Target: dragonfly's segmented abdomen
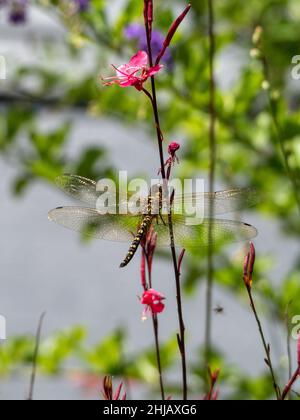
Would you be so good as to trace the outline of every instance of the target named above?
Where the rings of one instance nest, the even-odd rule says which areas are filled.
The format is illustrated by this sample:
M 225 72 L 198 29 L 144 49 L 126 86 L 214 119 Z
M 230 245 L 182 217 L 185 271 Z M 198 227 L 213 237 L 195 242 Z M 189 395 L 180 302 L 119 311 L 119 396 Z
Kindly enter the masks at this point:
M 142 239 L 147 232 L 151 225 L 153 217 L 151 216 L 146 216 L 141 224 L 136 236 L 134 239 L 125 259 L 124 260 L 120 266 L 122 268 L 128 265 L 133 258 L 140 244 Z

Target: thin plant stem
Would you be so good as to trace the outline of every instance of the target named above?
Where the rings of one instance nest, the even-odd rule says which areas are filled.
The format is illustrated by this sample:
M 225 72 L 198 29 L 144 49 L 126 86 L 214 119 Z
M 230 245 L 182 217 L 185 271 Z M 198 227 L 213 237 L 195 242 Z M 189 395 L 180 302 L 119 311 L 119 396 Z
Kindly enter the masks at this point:
M 181 290 L 180 275 L 178 268 L 177 258 L 176 251 L 174 243 L 174 236 L 171 211 L 169 214 L 169 226 L 171 242 L 171 250 L 174 269 L 176 284 L 176 292 L 178 315 L 180 333 L 177 336 L 179 348 L 181 356 L 182 366 L 183 391 L 183 400 L 187 400 L 187 369 L 186 360 L 185 337 L 185 326 L 183 317 L 182 302 Z
M 283 400 L 285 400 L 292 390 L 292 388 L 295 383 L 300 375 L 300 369 L 299 366 L 291 378 L 289 382 L 285 388 L 280 399 Z
M 281 400 L 281 392 L 279 386 L 278 386 L 276 377 L 272 362 L 271 355 L 270 345 L 267 344 L 260 319 L 259 318 L 256 308 L 252 294 L 250 286 L 246 286 L 247 290 L 250 301 L 251 307 L 256 320 L 258 326 L 259 332 L 262 342 L 266 356 L 265 360 L 269 368 L 273 383 L 273 385 L 276 395 L 277 400 Z
M 45 311 L 41 316 L 39 320 L 35 341 L 35 346 L 33 359 L 31 376 L 30 383 L 28 398 L 29 401 L 33 400 L 34 393 L 34 389 L 36 377 L 37 367 L 38 357 L 40 344 L 42 328 L 44 319 L 46 315 Z
M 161 395 L 162 400 L 164 401 L 165 399 L 165 395 L 163 377 L 162 367 L 161 360 L 160 352 L 159 335 L 159 326 L 157 314 L 152 314 L 152 320 L 154 333 L 155 343 L 156 355 L 158 372 L 159 374 L 159 380 Z M 149 287 L 151 290 L 152 286 L 152 274 L 151 269 L 149 263 L 148 256 L 146 251 L 144 248 L 143 252 L 145 253 L 148 271 L 148 281 Z
M 290 321 L 290 319 L 289 306 L 288 306 L 286 314 L 286 322 L 287 340 L 287 346 L 288 364 L 288 377 L 291 378 L 292 374 L 292 361 L 291 342 Z
M 284 161 L 285 168 L 292 185 L 295 197 L 299 211 L 300 211 L 300 203 L 299 188 L 297 184 L 297 182 L 294 176 L 293 171 L 290 167 L 288 155 L 286 151 L 280 125 L 278 119 L 275 101 L 271 98 L 269 97 L 270 104 L 271 114 L 276 132 L 278 141 L 280 148 Z
M 213 0 L 208 0 L 209 20 L 209 66 L 210 74 L 209 81 L 210 91 L 209 110 L 210 117 L 209 138 L 209 150 L 210 154 L 209 163 L 209 192 L 214 192 L 215 186 L 216 158 L 217 147 L 216 138 L 216 98 L 215 67 L 215 39 L 214 24 L 215 20 L 214 15 L 214 7 Z M 209 220 L 208 245 L 207 268 L 207 280 L 206 303 L 205 343 L 205 359 L 208 366 L 210 364 L 211 346 L 211 328 L 212 300 L 214 273 L 214 250 L 212 238 L 213 234 L 213 225 L 214 205 L 211 201 L 209 208 Z
M 272 96 L 268 88 L 268 98 L 270 110 L 270 114 L 272 118 L 275 130 L 278 143 L 283 157 L 285 169 L 288 177 L 292 185 L 293 190 L 295 199 L 300 213 L 300 201 L 299 188 L 298 183 L 295 177 L 292 169 L 290 166 L 288 154 L 285 147 L 284 139 L 281 127 L 278 118 L 276 102 Z M 268 63 L 266 56 L 262 53 L 262 62 L 263 66 L 264 76 L 267 82 L 270 83 L 270 75 Z
M 159 381 L 160 385 L 161 397 L 164 402 L 165 399 L 165 395 L 163 377 L 161 359 L 160 352 L 159 337 L 159 333 L 158 318 L 156 314 L 153 314 L 152 317 L 153 325 L 155 340 L 156 355 L 158 371 L 159 375 Z
M 177 259 L 174 238 L 174 234 L 171 210 L 168 214 L 168 221 L 170 240 L 170 245 L 173 264 L 175 277 L 178 318 L 180 331 L 177 337 L 181 357 L 182 369 L 183 393 L 183 400 L 187 400 L 187 368 L 186 361 L 185 338 L 185 326 L 183 316 L 180 276 Z M 162 143 L 163 139 L 158 110 L 156 90 L 155 77 L 151 77 L 151 82 L 152 96 L 147 95 L 151 100 L 156 129 L 160 163 L 160 169 L 162 177 L 164 183 L 166 183 L 166 177 L 164 155 Z M 153 65 L 153 59 L 151 43 L 151 38 L 148 26 L 146 24 L 146 30 L 148 50 L 150 65 L 151 68 Z
M 300 203 L 299 188 L 297 184 L 297 182 L 294 176 L 293 171 L 290 167 L 288 156 L 287 152 L 286 152 L 283 138 L 280 125 L 278 120 L 276 106 L 273 99 L 269 97 L 271 111 L 271 115 L 273 119 L 274 126 L 276 131 L 278 140 L 283 157 L 286 171 L 292 185 L 292 186 L 294 193 L 295 199 L 300 213 Z
M 286 313 L 286 331 L 287 337 L 286 335 L 287 341 L 287 347 L 288 365 L 288 378 L 291 378 L 292 376 L 292 361 L 291 342 L 290 321 L 289 306 L 290 305 L 288 305 Z M 287 396 L 288 399 L 290 396 L 290 392 Z

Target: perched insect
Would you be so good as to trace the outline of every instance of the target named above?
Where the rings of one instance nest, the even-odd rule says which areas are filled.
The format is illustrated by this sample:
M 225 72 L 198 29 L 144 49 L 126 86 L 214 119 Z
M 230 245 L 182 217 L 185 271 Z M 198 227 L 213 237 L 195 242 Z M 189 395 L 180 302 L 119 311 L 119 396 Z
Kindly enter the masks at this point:
M 214 309 L 215 314 L 220 315 L 220 314 L 224 314 L 224 308 L 221 306 L 219 305 L 215 308 Z
M 172 202 L 165 202 L 161 186 L 157 185 L 148 196 L 139 198 L 141 205 L 139 211 L 134 214 L 130 212 L 124 214 L 120 210 L 126 203 L 130 209 L 130 203 L 120 202 L 109 211 L 109 207 L 99 208 L 99 199 L 102 193 L 97 190 L 97 182 L 79 176 L 65 175 L 58 178 L 57 184 L 64 192 L 86 204 L 90 207 L 59 207 L 49 212 L 49 219 L 67 228 L 78 231 L 83 235 L 89 236 L 104 240 L 130 242 L 132 245 L 120 267 L 125 267 L 133 258 L 141 242 L 151 225 L 153 225 L 158 236 L 157 246 L 163 247 L 170 245 L 169 224 L 169 214 L 172 213 L 172 221 L 174 233 L 174 241 L 176 245 L 187 249 L 194 247 L 201 247 L 206 246 L 210 243 L 217 246 L 230 243 L 250 240 L 257 236 L 257 230 L 252 226 L 243 222 L 212 218 L 212 219 L 205 218 L 200 224 L 193 225 L 187 224 L 187 217 L 183 209 L 183 214 L 173 214 L 174 207 L 181 203 L 193 203 L 198 199 L 202 200 L 203 204 L 204 217 L 210 216 L 212 207 L 214 215 L 237 211 L 257 203 L 256 193 L 250 189 L 243 189 L 217 192 L 213 193 L 196 193 L 180 195 L 173 195 Z M 132 241 L 132 233 L 136 235 Z M 167 213 L 161 212 L 167 208 Z

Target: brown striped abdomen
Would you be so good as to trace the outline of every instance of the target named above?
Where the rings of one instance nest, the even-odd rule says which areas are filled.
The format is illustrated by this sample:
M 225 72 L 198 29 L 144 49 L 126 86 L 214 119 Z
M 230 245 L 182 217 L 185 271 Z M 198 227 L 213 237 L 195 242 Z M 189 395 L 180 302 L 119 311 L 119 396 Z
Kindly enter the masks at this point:
M 133 258 L 137 251 L 142 239 L 147 232 L 151 225 L 152 224 L 153 216 L 148 215 L 144 218 L 142 223 L 141 224 L 136 236 L 134 239 L 125 259 L 124 260 L 121 264 L 120 267 L 122 268 L 127 266 Z

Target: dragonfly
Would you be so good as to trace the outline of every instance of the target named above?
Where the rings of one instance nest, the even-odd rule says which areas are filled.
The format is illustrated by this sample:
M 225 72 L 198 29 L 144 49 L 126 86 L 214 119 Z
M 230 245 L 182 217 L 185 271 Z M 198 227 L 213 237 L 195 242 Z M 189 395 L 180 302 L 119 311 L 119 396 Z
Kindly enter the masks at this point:
M 151 195 L 139 197 L 142 204 L 139 212 L 124 214 L 118 211 L 120 205 L 125 203 L 118 203 L 116 212 L 104 211 L 99 206 L 99 198 L 101 194 L 97 189 L 97 182 L 77 175 L 64 175 L 57 178 L 56 184 L 65 193 L 89 207 L 59 207 L 49 212 L 49 219 L 69 229 L 80 232 L 82 236 L 91 237 L 103 240 L 132 243 L 129 250 L 120 266 L 122 268 L 128 265 L 134 257 L 143 239 L 152 225 L 157 235 L 157 247 L 165 247 L 170 245 L 170 235 L 169 224 L 171 215 L 173 230 L 173 238 L 175 246 L 186 249 L 230 244 L 236 242 L 248 241 L 256 237 L 258 233 L 255 227 L 243 222 L 231 220 L 214 218 L 215 216 L 238 211 L 254 205 L 257 201 L 257 195 L 255 191 L 249 188 L 207 193 L 173 194 L 171 200 L 167 214 L 160 212 L 163 206 L 161 186 L 157 185 L 155 195 L 151 189 Z M 172 214 L 172 209 L 180 202 L 190 203 L 195 202 L 196 198 L 203 201 L 204 219 L 200 224 L 192 225 L 186 223 L 187 217 L 183 209 L 183 214 Z M 212 208 L 214 217 L 207 217 L 212 215 Z M 154 206 L 157 212 L 152 211 Z

